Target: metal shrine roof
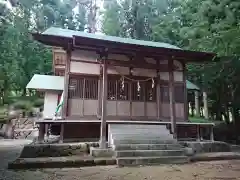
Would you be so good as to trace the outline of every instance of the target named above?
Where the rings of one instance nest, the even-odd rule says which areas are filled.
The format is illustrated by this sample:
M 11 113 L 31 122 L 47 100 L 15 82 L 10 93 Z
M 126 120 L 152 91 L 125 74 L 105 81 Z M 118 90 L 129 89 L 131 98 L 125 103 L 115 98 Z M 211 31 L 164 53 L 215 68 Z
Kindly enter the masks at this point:
M 198 62 L 211 61 L 216 55 L 215 53 L 207 52 L 200 52 L 180 49 L 179 47 L 166 43 L 139 40 L 105 35 L 88 33 L 80 31 L 76 31 L 72 30 L 52 27 L 41 33 L 32 33 L 34 39 L 46 45 L 67 48 L 70 44 L 74 48 L 83 48 L 91 50 L 102 51 L 106 48 L 110 51 L 108 52 L 120 54 L 122 53 L 126 54 L 139 53 L 143 53 L 149 56 L 159 56 L 164 58 L 168 57 L 171 58 L 175 58 L 187 63 L 188 62 Z
M 64 88 L 64 77 L 58 76 L 45 75 L 35 74 L 27 85 L 26 88 L 29 89 L 47 90 L 63 90 Z
M 186 81 L 186 85 L 188 90 L 200 90 L 200 88 L 191 82 L 187 80 Z
M 29 89 L 46 90 L 63 90 L 64 88 L 64 78 L 63 76 L 59 76 L 45 75 L 35 74 L 27 85 L 26 88 Z M 201 89 L 194 84 L 187 80 L 186 83 L 188 91 L 189 90 L 199 90 Z
M 47 35 L 60 36 L 60 37 L 71 38 L 74 36 L 76 36 L 93 39 L 102 40 L 113 42 L 121 43 L 126 44 L 138 45 L 145 46 L 161 48 L 180 49 L 179 47 L 166 43 L 158 42 L 146 41 L 133 39 L 127 38 L 123 38 L 114 36 L 102 35 L 98 34 L 88 33 L 81 31 L 77 31 L 66 29 L 65 29 L 53 27 L 49 28 L 41 34 Z

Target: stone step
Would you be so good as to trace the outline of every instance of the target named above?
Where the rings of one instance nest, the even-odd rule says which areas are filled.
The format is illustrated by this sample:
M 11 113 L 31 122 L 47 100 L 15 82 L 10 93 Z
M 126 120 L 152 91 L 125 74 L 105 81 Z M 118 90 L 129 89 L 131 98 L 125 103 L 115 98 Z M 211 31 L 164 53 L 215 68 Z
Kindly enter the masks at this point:
M 117 134 L 124 135 L 122 134 L 137 135 L 141 134 L 148 135 L 170 135 L 171 133 L 167 131 L 166 132 L 158 131 L 145 130 L 147 131 L 144 130 L 138 131 L 131 130 L 133 131 L 129 130 L 129 131 L 124 130 L 120 130 L 118 131 L 111 131 L 108 133 L 113 134 L 119 135 Z
M 118 130 L 122 131 L 120 130 L 131 131 L 148 131 L 152 132 L 150 131 L 164 132 L 167 131 L 165 132 L 169 132 L 169 130 L 165 128 L 156 129 L 158 128 L 154 129 L 150 128 L 151 129 L 145 128 L 127 128 L 121 127 L 123 128 L 118 127 L 120 128 L 113 129 L 109 129 L 109 131 L 120 131 Z
M 156 135 L 143 135 L 145 134 L 141 135 L 141 134 L 136 135 L 126 134 L 118 135 L 112 134 L 111 138 L 114 139 L 118 140 L 125 139 L 131 139 L 135 140 L 142 139 L 173 139 L 173 136 L 171 135 L 160 135 L 162 136 Z
M 133 125 L 135 124 L 110 124 L 110 129 L 117 129 L 121 128 L 128 129 L 141 129 L 139 128 L 146 129 L 166 129 L 166 125 L 154 125 L 138 124 Z
M 150 165 L 167 164 L 179 164 L 188 163 L 189 161 L 187 157 L 185 156 L 164 156 L 160 157 L 125 157 L 117 158 L 117 164 L 120 166 L 126 166 L 143 165 Z
M 145 127 L 134 127 L 128 126 L 130 127 L 126 126 L 121 126 L 123 127 L 119 126 L 121 127 L 117 127 L 111 128 L 110 126 L 109 130 L 113 131 L 111 130 L 117 130 L 122 129 L 127 130 L 131 129 L 129 130 L 150 130 L 165 131 L 170 131 L 165 127 L 159 127 L 157 126 L 153 128 Z
M 119 157 L 148 157 L 165 156 L 180 156 L 184 155 L 184 151 L 182 150 L 123 150 L 119 151 L 115 151 L 117 159 Z
M 182 148 L 182 146 L 178 144 L 123 144 L 121 145 L 113 145 L 113 150 L 178 150 Z
M 159 139 L 113 139 L 113 143 L 111 143 L 115 145 L 124 144 L 174 144 L 178 141 L 177 140 L 169 138 L 167 139 L 166 137 L 165 139 L 163 138 Z

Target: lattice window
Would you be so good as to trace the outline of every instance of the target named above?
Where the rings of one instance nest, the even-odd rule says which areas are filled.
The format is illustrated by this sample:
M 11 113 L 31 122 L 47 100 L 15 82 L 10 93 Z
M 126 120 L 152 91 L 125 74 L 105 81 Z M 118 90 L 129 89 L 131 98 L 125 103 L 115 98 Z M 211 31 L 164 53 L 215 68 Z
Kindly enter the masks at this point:
M 109 79 L 108 82 L 108 100 L 116 100 L 117 98 L 117 80 L 115 79 Z
M 161 101 L 164 102 L 168 102 L 168 104 L 170 100 L 169 97 L 169 86 L 165 85 L 161 85 L 160 87 Z
M 185 98 L 184 93 L 184 84 L 175 84 L 174 86 L 175 100 L 176 103 L 184 103 L 184 96 Z
M 83 98 L 84 81 L 84 78 L 70 78 L 69 83 L 69 98 Z
M 85 93 L 84 98 L 87 99 L 98 99 L 98 78 L 85 78 Z
M 77 77 L 75 78 L 71 77 L 69 83 L 69 98 L 92 99 L 98 99 L 98 77 Z

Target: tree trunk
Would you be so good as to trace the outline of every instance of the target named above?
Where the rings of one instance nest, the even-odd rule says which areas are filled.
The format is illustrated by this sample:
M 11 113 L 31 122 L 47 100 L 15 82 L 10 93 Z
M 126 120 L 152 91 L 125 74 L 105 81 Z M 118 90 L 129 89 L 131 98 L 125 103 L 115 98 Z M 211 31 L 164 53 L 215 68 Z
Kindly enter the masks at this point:
M 203 98 L 204 110 L 204 118 L 207 119 L 209 118 L 208 111 L 208 103 L 207 94 L 204 90 L 203 94 Z

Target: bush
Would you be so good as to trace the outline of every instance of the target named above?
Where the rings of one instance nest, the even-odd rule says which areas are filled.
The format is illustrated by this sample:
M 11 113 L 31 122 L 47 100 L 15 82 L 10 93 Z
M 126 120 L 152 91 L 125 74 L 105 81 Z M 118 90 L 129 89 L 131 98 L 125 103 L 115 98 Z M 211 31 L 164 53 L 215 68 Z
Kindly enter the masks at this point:
M 31 104 L 29 102 L 25 101 L 17 101 L 19 102 L 15 102 L 13 105 L 14 109 L 17 110 L 27 110 L 31 109 Z
M 8 118 L 6 114 L 0 114 L 0 123 L 4 123 L 8 121 Z
M 33 107 L 35 107 L 39 108 L 43 106 L 44 102 L 44 100 L 42 99 L 38 99 L 33 102 Z

